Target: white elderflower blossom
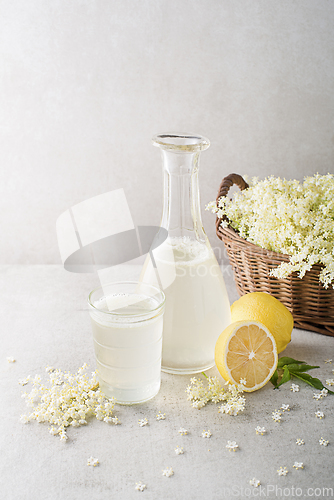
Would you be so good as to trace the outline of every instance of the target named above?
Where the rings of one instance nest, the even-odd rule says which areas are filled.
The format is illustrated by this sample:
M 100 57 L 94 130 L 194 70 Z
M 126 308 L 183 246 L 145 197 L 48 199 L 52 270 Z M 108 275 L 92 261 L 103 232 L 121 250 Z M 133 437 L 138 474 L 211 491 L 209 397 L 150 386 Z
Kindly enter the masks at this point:
M 290 390 L 293 392 L 299 392 L 300 389 L 298 384 L 296 384 L 292 383 L 290 387 Z
M 254 478 L 250 480 L 249 483 L 252 486 L 256 487 L 260 486 L 261 482 L 260 484 L 260 481 L 255 478 Z
M 290 411 L 290 405 L 288 404 L 282 404 L 281 408 L 280 408 L 283 412 L 286 411 Z
M 68 437 L 66 433 L 66 427 L 76 427 L 87 424 L 87 417 L 94 416 L 98 419 L 108 422 L 119 423 L 117 417 L 111 417 L 115 400 L 108 400 L 98 387 L 97 377 L 95 371 L 90 379 L 84 371 L 87 367 L 86 363 L 74 374 L 47 367 L 47 371 L 49 379 L 47 384 L 42 383 L 42 378 L 38 375 L 31 379 L 33 386 L 30 393 L 25 392 L 21 395 L 25 400 L 28 407 L 33 408 L 30 414 L 21 419 L 21 422 L 35 420 L 38 422 L 48 422 L 52 425 L 50 433 L 54 435 L 58 435 L 62 441 L 66 441 Z
M 190 379 L 191 384 L 187 387 L 186 391 L 188 395 L 187 399 L 191 401 L 192 408 L 200 409 L 206 405 L 210 401 L 216 403 L 223 402 L 219 409 L 219 413 L 227 413 L 232 415 L 236 415 L 245 409 L 245 399 L 242 395 L 244 388 L 243 384 L 235 385 L 227 383 L 228 387 L 227 390 L 222 387 L 217 377 L 207 377 L 207 383 L 206 388 L 201 380 L 194 377 Z M 240 381 L 246 383 L 246 380 Z
M 87 465 L 90 466 L 97 467 L 95 466 L 99 465 L 99 461 L 98 459 L 91 456 L 87 461 Z
M 184 428 L 181 427 L 178 432 L 182 435 L 187 435 L 188 433 L 188 431 Z
M 156 416 L 156 418 L 159 422 L 161 420 L 165 420 L 166 416 L 166 414 L 164 413 L 162 414 L 160 410 Z
M 176 446 L 175 451 L 176 455 L 179 455 L 184 453 L 183 448 L 184 447 L 180 447 L 178 444 L 177 447 Z
M 9 363 L 13 363 L 17 361 L 16 360 L 14 357 L 10 356 L 8 358 L 7 356 L 7 360 Z
M 325 364 L 331 364 L 333 360 L 331 359 L 327 359 L 323 362 L 325 362 Z
M 332 386 L 334 385 L 334 380 L 333 378 L 331 379 L 327 379 L 326 382 L 327 385 Z
M 266 431 L 265 427 L 258 426 L 255 428 L 256 434 L 264 435 L 266 432 Z
M 202 435 L 203 438 L 209 438 L 213 435 L 212 434 L 209 429 L 208 431 L 203 430 Z
M 314 393 L 313 396 L 314 399 L 319 400 L 327 396 L 328 394 L 328 390 L 325 388 L 324 388 L 318 393 Z
M 286 476 L 288 473 L 288 471 L 286 467 L 279 467 L 281 468 L 277 469 L 277 472 L 279 476 Z
M 236 442 L 237 441 L 228 441 L 226 447 L 229 451 L 233 451 L 235 452 L 239 446 L 238 445 Z
M 301 469 L 305 468 L 304 467 L 303 463 L 301 462 L 295 462 L 293 466 L 296 470 Z
M 162 471 L 162 475 L 168 477 L 172 477 L 170 476 L 174 475 L 174 472 L 172 468 L 173 467 L 167 467 L 166 469 Z
M 299 438 L 296 439 L 296 444 L 299 446 L 306 444 L 305 443 L 303 439 Z
M 107 423 L 111 423 L 113 422 L 113 418 L 109 416 L 107 416 L 103 418 L 103 422 L 104 421 Z
M 18 383 L 23 386 L 28 384 L 30 380 L 30 376 L 29 374 L 26 378 L 22 379 L 19 380 Z
M 146 418 L 142 419 L 139 419 L 138 422 L 139 426 L 142 427 L 148 425 L 148 419 Z
M 145 490 L 147 488 L 146 484 L 145 484 L 140 481 L 137 483 L 136 484 L 135 488 L 137 491 L 141 491 L 141 492 Z
M 281 420 L 281 413 L 279 411 L 275 410 L 276 411 L 272 412 L 272 419 L 276 422 L 280 422 Z
M 325 288 L 333 284 L 334 278 L 334 228 L 333 224 L 334 212 L 334 176 L 330 174 L 324 175 L 316 174 L 311 177 L 305 177 L 303 184 L 296 180 L 287 180 L 272 176 L 260 181 L 256 177 L 249 180 L 249 188 L 241 192 L 234 193 L 231 200 L 227 197 L 221 197 L 216 205 L 212 202 L 208 208 L 215 212 L 219 218 L 226 216 L 231 226 L 243 238 L 268 250 L 289 255 L 290 260 L 271 270 L 270 275 L 280 278 L 285 278 L 293 272 L 297 272 L 300 278 L 317 263 L 323 267 L 318 278 Z M 224 218 L 222 226 L 227 227 L 227 222 Z
M 319 440 L 319 444 L 322 446 L 328 446 L 329 442 L 329 441 L 324 439 L 322 436 Z
M 66 442 L 68 439 L 68 437 L 65 430 L 63 429 L 59 432 L 60 440 Z
M 316 419 L 317 418 L 321 419 L 325 417 L 324 413 L 322 411 L 319 411 L 315 412 Z

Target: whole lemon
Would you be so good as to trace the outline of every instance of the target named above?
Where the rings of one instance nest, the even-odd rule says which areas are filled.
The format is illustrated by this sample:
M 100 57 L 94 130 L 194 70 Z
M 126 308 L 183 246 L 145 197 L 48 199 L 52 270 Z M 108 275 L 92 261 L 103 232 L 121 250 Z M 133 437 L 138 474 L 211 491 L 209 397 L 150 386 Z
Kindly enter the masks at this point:
M 294 323 L 292 314 L 279 300 L 267 293 L 261 292 L 252 292 L 244 295 L 232 304 L 231 309 L 231 321 L 234 322 L 244 320 L 252 320 L 257 321 L 266 326 L 273 336 L 276 342 L 278 353 L 282 352 L 290 341 Z

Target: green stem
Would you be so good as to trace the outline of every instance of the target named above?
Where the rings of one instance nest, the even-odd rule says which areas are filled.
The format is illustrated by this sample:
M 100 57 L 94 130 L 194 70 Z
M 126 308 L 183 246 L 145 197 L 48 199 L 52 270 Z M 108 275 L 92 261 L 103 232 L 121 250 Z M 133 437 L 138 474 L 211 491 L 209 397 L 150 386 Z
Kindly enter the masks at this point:
M 209 378 L 203 371 L 202 373 L 208 380 Z

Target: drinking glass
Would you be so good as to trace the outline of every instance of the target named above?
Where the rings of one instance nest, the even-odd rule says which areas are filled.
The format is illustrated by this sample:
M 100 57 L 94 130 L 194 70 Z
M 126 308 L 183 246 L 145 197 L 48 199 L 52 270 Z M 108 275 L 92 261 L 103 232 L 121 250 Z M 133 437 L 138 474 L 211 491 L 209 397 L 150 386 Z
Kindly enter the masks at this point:
M 89 294 L 88 301 L 93 333 L 93 338 L 98 375 L 101 390 L 109 398 L 113 397 L 121 404 L 132 404 L 144 402 L 154 397 L 160 389 L 161 377 L 161 361 L 163 318 L 165 303 L 165 295 L 158 287 L 139 282 L 118 282 L 108 284 L 94 290 Z

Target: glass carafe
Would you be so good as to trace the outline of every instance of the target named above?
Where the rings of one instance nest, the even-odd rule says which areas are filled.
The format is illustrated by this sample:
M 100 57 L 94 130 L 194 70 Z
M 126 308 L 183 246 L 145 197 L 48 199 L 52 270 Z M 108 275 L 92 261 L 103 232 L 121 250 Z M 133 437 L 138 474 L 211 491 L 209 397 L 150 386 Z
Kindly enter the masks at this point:
M 214 348 L 219 335 L 231 322 L 229 301 L 222 273 L 203 227 L 201 218 L 198 179 L 199 158 L 200 152 L 208 148 L 210 144 L 208 140 L 201 136 L 184 134 L 161 134 L 153 137 L 153 144 L 161 149 L 163 164 L 164 199 L 161 226 L 168 231 L 168 238 L 147 257 L 141 276 L 142 281 L 158 285 L 164 290 L 166 301 L 163 332 L 162 370 L 170 373 L 183 374 L 197 373 L 214 366 Z

